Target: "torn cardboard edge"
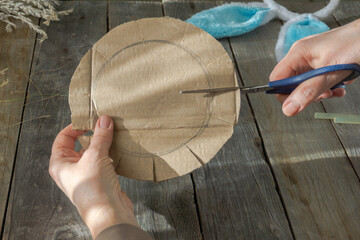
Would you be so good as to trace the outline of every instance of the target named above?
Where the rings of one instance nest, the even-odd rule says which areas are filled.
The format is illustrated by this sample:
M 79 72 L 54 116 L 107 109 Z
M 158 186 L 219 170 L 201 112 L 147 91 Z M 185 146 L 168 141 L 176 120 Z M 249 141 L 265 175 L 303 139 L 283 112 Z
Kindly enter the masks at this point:
M 178 95 L 172 96 L 167 89 L 159 90 L 169 85 L 169 89 L 175 88 L 182 84 L 187 84 L 191 87 L 200 87 L 201 81 L 207 81 L 202 75 L 204 71 L 210 76 L 212 87 L 219 87 L 238 86 L 233 63 L 222 45 L 208 34 L 194 26 L 175 19 L 167 18 L 157 18 L 143 19 L 127 23 L 114 28 L 94 45 L 85 55 L 74 73 L 69 90 L 69 102 L 72 114 L 73 129 L 89 130 L 93 129 L 99 115 L 107 114 L 116 119 L 115 124 L 114 141 L 110 151 L 110 156 L 114 161 L 114 167 L 119 175 L 141 180 L 161 181 L 186 174 L 207 163 L 220 149 L 233 133 L 233 127 L 237 122 L 240 109 L 240 91 L 214 96 L 209 102 L 209 119 L 205 126 L 200 129 L 198 133 L 193 129 L 195 125 L 190 121 L 180 121 L 183 113 L 187 111 L 196 115 L 197 111 L 196 106 L 203 107 L 204 100 L 198 96 L 193 96 L 194 101 L 180 99 Z M 159 97 L 164 95 L 168 98 L 157 112 L 165 117 L 155 121 L 150 118 L 148 122 L 138 117 L 128 119 L 124 116 L 130 112 L 136 116 L 137 112 L 131 112 L 133 108 L 125 109 L 130 104 L 123 104 L 130 98 L 125 98 L 118 103 L 108 95 L 114 95 L 112 90 L 116 91 L 118 82 L 111 80 L 132 73 L 138 73 L 135 68 L 142 70 L 158 92 L 159 95 L 149 96 L 146 104 Z M 168 56 L 165 60 L 177 60 L 173 73 L 160 68 L 156 64 L 156 60 L 169 67 L 166 62 L 158 58 L 163 55 Z M 173 127 L 175 119 L 169 123 L 165 122 L 169 112 L 175 116 L 179 116 L 179 126 Z M 81 136 L 79 140 L 85 150 L 90 144 L 90 136 Z M 143 94 L 131 95 L 132 91 L 122 91 L 119 96 L 127 95 L 135 101 Z M 187 105 L 184 109 L 174 109 L 166 103 L 174 100 L 180 106 Z M 131 79 L 142 86 L 149 83 L 141 81 L 143 77 L 131 76 Z M 109 97 L 110 107 L 102 102 L 103 97 Z M 146 71 L 146 63 L 153 61 L 154 66 Z M 167 146 L 174 151 L 155 151 L 157 147 L 165 150 Z M 140 107 L 138 115 L 147 110 Z M 181 138 L 189 138 L 189 141 L 182 143 Z M 127 82 L 121 86 L 131 89 Z M 178 76 L 185 76 L 189 71 L 188 78 L 183 79 Z M 134 154 L 134 147 L 140 154 Z M 105 85 L 110 87 L 103 87 L 105 81 L 109 81 Z M 194 64 L 185 65 L 193 60 Z M 166 74 L 158 76 L 154 78 L 155 74 Z M 123 103 L 121 109 L 115 109 Z M 134 69 L 126 71 L 126 67 Z M 174 51 L 178 54 L 175 59 Z M 132 53 L 139 53 L 138 57 Z M 160 50 L 165 51 L 153 54 Z M 176 59 L 183 57 L 182 61 Z

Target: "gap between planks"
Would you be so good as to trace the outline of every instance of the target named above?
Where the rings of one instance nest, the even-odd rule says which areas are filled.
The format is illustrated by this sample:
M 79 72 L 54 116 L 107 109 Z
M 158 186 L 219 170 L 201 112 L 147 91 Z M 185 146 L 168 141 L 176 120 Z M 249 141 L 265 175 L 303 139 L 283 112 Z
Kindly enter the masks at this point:
M 356 175 L 360 183 L 360 172 L 359 174 L 356 170 L 356 168 L 351 159 L 351 157 L 347 150 L 347 149 L 338 132 L 336 129 L 336 123 L 330 120 L 329 121 L 331 122 L 331 126 L 332 126 L 337 137 L 337 138 L 341 145 L 344 150 L 346 156 L 347 156 L 349 163 Z M 334 21 L 337 25 L 337 27 L 339 27 L 343 26 L 337 19 L 333 12 L 333 14 L 331 16 Z M 324 112 L 328 112 L 326 108 L 324 103 L 321 101 L 320 101 L 322 108 L 323 106 Z M 359 82 L 359 79 L 358 80 Z
M 0 238 L 2 240 L 5 229 L 5 225 L 7 216 L 10 197 L 12 186 L 15 170 L 15 168 L 17 156 L 19 144 L 24 118 L 25 107 L 28 100 L 28 93 L 29 85 L 31 80 L 31 76 L 35 50 L 37 43 L 37 41 L 38 33 L 35 33 L 34 39 L 35 38 L 33 47 L 29 69 L 27 77 L 27 82 L 25 90 L 24 100 L 23 102 L 21 114 L 19 127 L 14 156 L 13 162 L 11 170 L 11 173 L 6 200 L 5 208 L 3 214 L 3 220 L 1 224 Z M 40 26 L 41 19 L 38 19 L 37 26 Z
M 260 130 L 259 124 L 256 118 L 253 108 L 253 106 L 250 100 L 248 95 L 246 93 L 246 98 L 248 102 L 251 113 L 253 117 L 256 128 L 257 131 L 261 141 L 261 145 L 264 155 L 266 161 L 265 161 L 269 168 L 275 184 L 275 188 L 278 195 L 284 212 L 289 225 L 290 231 L 293 238 L 295 240 L 295 236 L 293 228 L 290 219 L 285 203 L 284 199 L 279 189 L 279 185 L 272 165 L 271 165 L 269 157 L 266 150 L 262 134 Z M 231 43 L 229 38 L 227 38 L 227 40 L 229 44 L 231 52 L 235 66 L 235 70 L 238 72 L 239 78 L 243 86 L 245 86 L 240 70 L 238 66 L 237 60 L 234 53 L 233 47 Z

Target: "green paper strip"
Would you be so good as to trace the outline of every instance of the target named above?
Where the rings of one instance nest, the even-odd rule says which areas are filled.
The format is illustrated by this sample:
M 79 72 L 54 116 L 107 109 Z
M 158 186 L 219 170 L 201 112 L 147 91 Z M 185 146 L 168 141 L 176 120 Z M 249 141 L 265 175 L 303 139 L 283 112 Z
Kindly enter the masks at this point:
M 330 119 L 334 120 L 334 123 L 353 124 L 360 124 L 360 115 L 347 114 L 329 113 L 322 113 L 316 112 L 315 115 L 315 119 Z

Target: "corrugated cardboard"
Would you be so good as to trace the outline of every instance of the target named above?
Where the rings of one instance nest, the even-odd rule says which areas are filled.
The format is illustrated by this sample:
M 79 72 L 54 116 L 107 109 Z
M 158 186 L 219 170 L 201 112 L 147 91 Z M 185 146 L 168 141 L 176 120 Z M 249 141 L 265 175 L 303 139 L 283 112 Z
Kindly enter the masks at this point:
M 179 94 L 182 90 L 238 86 L 232 61 L 219 42 L 204 31 L 190 24 L 171 18 L 146 18 L 121 25 L 111 31 L 96 43 L 82 59 L 72 78 L 69 93 L 69 101 L 72 114 L 72 122 L 75 129 L 91 130 L 99 116 L 106 114 L 113 118 L 115 128 L 113 144 L 109 155 L 114 161 L 117 174 L 135 179 L 157 181 L 161 181 L 186 174 L 207 163 L 233 134 L 233 126 L 237 123 L 240 106 L 240 90 L 216 95 L 194 94 Z M 80 142 L 84 148 L 88 147 L 90 139 L 84 136 Z

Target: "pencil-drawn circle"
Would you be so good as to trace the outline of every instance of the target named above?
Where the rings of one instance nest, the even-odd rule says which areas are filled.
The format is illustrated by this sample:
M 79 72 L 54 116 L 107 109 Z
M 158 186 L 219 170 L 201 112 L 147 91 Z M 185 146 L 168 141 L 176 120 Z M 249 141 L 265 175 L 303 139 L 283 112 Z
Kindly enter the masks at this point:
M 207 84 L 206 88 L 213 88 L 213 85 L 211 77 L 205 65 L 198 55 L 192 51 L 179 44 L 165 40 L 157 39 L 147 40 L 134 43 L 121 49 L 115 53 L 102 65 L 100 69 L 96 74 L 93 80 L 93 84 L 97 82 L 103 72 L 112 60 L 114 60 L 120 54 L 129 49 L 141 45 L 145 45 L 153 43 L 167 44 L 168 45 L 173 46 L 184 51 L 192 57 L 198 64 L 206 77 Z M 206 111 L 201 124 L 198 128 L 194 135 L 182 141 L 177 145 L 168 149 L 164 150 L 160 152 L 149 153 L 139 152 L 130 151 L 122 147 L 119 147 L 120 152 L 126 155 L 141 157 L 155 157 L 165 155 L 177 150 L 185 145 L 190 141 L 200 135 L 207 126 L 211 117 L 211 102 L 214 96 L 210 95 L 206 98 L 206 106 L 205 104 Z
M 70 83 L 69 98 L 73 128 L 85 130 L 94 129 L 97 119 L 104 114 L 111 116 L 114 121 L 113 143 L 109 152 L 117 174 L 135 179 L 153 181 L 157 182 L 183 175 L 207 163 L 221 148 L 233 133 L 233 127 L 237 122 L 240 105 L 240 91 L 222 93 L 213 95 L 203 94 L 179 94 L 181 90 L 231 87 L 238 86 L 232 61 L 223 46 L 215 39 L 207 33 L 193 25 L 171 18 L 146 18 L 123 24 L 113 29 L 99 40 L 84 56 L 75 71 Z M 79 141 L 85 150 L 90 144 L 90 137 L 80 137 Z

